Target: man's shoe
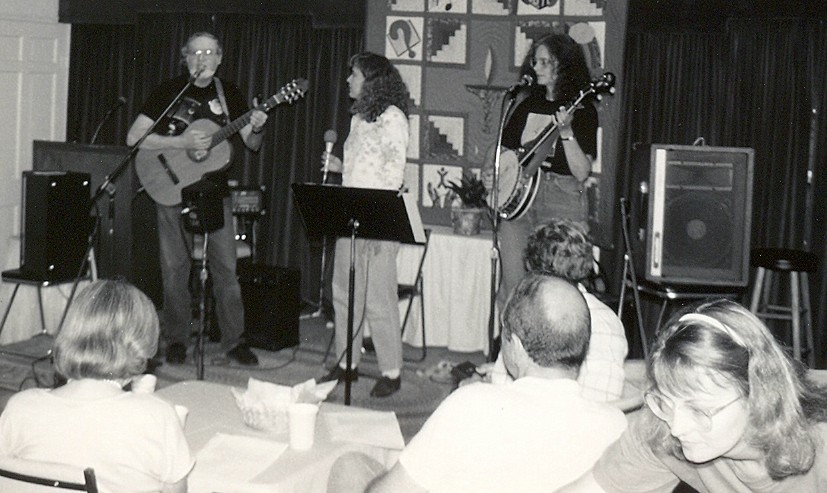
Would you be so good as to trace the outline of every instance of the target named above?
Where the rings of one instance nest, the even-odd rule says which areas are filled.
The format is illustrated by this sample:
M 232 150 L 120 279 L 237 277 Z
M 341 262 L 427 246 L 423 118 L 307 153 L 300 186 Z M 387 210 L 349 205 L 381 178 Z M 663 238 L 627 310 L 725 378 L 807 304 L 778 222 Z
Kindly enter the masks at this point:
M 187 349 L 185 345 L 181 343 L 172 343 L 167 347 L 166 354 L 166 359 L 167 363 L 178 365 L 185 363 L 187 355 Z
M 255 366 L 259 364 L 258 358 L 256 356 L 250 349 L 246 343 L 242 343 L 226 353 L 228 358 L 235 361 L 240 364 L 246 366 Z
M 327 375 L 324 376 L 319 379 L 318 383 L 322 383 L 336 380 L 340 382 L 344 381 L 347 373 L 344 369 L 337 365 L 329 371 Z M 351 377 L 350 381 L 354 382 L 358 380 L 358 371 L 354 368 L 351 372 Z
M 394 379 L 384 376 L 382 376 L 374 386 L 370 393 L 371 397 L 381 397 L 379 398 L 390 396 L 399 390 L 401 386 L 401 376 Z

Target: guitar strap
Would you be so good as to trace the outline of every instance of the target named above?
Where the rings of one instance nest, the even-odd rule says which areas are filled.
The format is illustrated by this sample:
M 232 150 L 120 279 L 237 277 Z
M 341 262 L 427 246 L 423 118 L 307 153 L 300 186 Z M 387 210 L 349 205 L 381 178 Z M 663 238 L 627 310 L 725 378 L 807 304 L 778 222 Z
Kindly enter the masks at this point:
M 218 77 L 214 77 L 215 84 L 217 93 L 223 112 L 226 116 L 228 123 L 230 119 L 230 116 L 227 105 L 224 92 L 222 83 Z

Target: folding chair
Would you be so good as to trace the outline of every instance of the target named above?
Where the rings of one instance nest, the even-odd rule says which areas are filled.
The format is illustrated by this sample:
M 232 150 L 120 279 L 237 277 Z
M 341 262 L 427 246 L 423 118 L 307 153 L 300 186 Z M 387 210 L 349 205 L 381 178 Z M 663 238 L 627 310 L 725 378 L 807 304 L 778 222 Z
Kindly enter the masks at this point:
M 14 289 L 6 307 L 0 327 L 1 335 L 19 289 L 21 285 L 28 285 L 36 287 L 41 330 L 40 334 L 47 334 L 47 332 L 43 302 L 42 289 L 46 287 L 72 283 L 72 289 L 65 306 L 58 326 L 57 331 L 61 328 L 68 310 L 72 302 L 80 280 L 93 280 L 97 277 L 93 250 L 90 250 L 89 259 L 90 267 L 81 277 L 64 277 L 48 279 L 35 275 L 22 269 L 18 269 L 2 271 L 1 277 L 3 283 L 15 283 Z
M 5 491 L 19 493 L 53 493 L 57 490 L 67 490 L 98 493 L 97 483 L 94 470 L 90 468 L 81 470 L 73 466 L 61 464 L 29 460 L 10 457 L 0 457 L 0 491 Z
M 428 251 L 431 229 L 425 229 L 425 235 L 426 237 L 415 278 L 412 284 L 398 284 L 398 296 L 400 300 L 407 299 L 408 301 L 401 329 L 403 336 L 406 329 L 414 298 L 420 297 L 420 313 L 422 329 L 422 349 L 420 358 L 412 361 L 420 362 L 424 360 L 427 354 L 426 339 L 426 329 L 424 305 L 423 284 L 423 268 L 425 259 Z

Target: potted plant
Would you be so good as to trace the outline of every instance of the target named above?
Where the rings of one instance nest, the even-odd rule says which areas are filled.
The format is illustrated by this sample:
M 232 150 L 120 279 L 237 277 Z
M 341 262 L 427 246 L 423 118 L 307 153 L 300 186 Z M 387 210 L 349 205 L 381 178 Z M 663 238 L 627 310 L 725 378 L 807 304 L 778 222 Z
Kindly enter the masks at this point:
M 487 191 L 481 179 L 469 172 L 464 172 L 459 184 L 451 180 L 448 184 L 453 196 L 451 203 L 451 216 L 453 228 L 456 234 L 475 235 L 479 233 L 481 220 L 487 208 L 486 196 Z

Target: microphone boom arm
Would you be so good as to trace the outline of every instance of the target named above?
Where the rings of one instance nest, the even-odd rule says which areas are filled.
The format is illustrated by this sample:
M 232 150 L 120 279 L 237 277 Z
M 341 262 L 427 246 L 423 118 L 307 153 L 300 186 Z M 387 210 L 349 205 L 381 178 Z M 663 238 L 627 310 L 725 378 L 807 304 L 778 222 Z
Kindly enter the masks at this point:
M 157 126 L 160 121 L 180 100 L 183 95 L 193 84 L 193 80 L 188 80 L 187 84 L 183 87 L 170 103 L 153 122 L 135 144 L 129 148 L 128 152 L 121 161 L 112 173 L 106 176 L 101 184 L 97 189 L 90 202 L 90 207 L 94 205 L 104 192 L 108 192 L 110 195 L 114 194 L 113 183 L 117 178 L 125 169 L 130 161 L 135 155 L 143 142 L 153 131 Z

